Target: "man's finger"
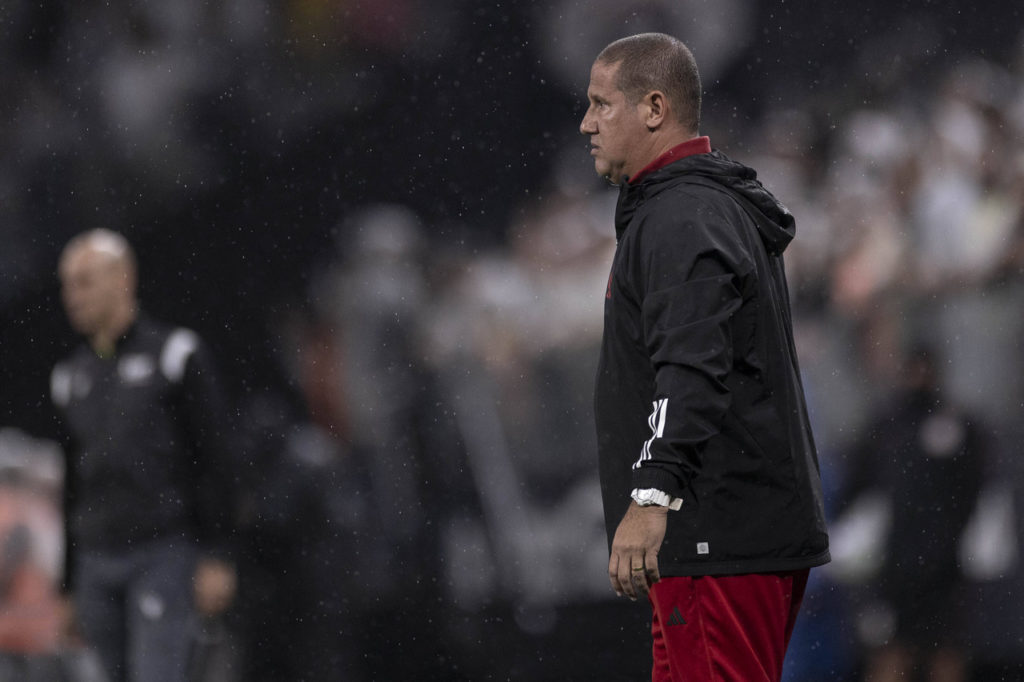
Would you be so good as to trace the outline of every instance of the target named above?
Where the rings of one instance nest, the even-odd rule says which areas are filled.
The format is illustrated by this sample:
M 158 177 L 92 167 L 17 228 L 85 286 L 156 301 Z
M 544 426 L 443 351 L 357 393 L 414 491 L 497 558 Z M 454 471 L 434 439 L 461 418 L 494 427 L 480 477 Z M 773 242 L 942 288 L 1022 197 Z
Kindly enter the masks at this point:
M 631 559 L 624 558 L 620 558 L 619 569 L 619 581 L 624 587 L 624 594 L 632 600 L 636 600 L 639 595 L 643 593 L 643 589 L 646 585 L 646 580 L 643 566 L 639 557 L 635 557 Z
M 641 565 L 638 570 L 631 571 L 631 582 L 635 588 L 636 596 L 646 596 L 649 592 L 650 585 L 647 570 Z
M 608 569 L 611 586 L 618 596 L 623 596 L 624 592 L 623 588 L 620 582 L 618 573 L 619 555 L 613 552 L 610 557 Z
M 661 580 L 660 571 L 658 566 L 657 551 L 650 551 L 645 558 L 645 567 L 648 586 L 652 586 Z

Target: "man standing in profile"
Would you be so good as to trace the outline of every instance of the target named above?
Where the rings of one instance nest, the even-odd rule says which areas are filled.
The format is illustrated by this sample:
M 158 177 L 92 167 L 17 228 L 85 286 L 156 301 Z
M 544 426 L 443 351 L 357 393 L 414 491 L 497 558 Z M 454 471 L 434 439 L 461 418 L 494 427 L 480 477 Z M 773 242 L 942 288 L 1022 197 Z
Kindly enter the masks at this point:
M 207 616 L 223 611 L 234 597 L 234 569 L 224 560 L 230 495 L 224 484 L 229 474 L 227 437 L 232 423 L 208 353 L 193 331 L 165 326 L 141 313 L 136 299 L 136 261 L 130 245 L 119 233 L 97 228 L 71 239 L 58 262 L 63 302 L 71 325 L 86 341 L 52 370 L 51 397 L 58 411 L 67 460 L 65 507 L 68 564 L 65 575 L 74 623 L 101 658 L 112 682 L 186 682 L 196 609 Z
M 610 550 L 609 575 L 615 592 L 633 599 L 646 595 L 652 606 L 654 682 L 777 682 L 810 569 L 829 560 L 818 465 L 794 348 L 782 253 L 795 234 L 792 215 L 756 180 L 756 172 L 711 149 L 709 138 L 699 135 L 701 84 L 692 53 L 675 37 L 650 33 L 623 38 L 607 46 L 593 63 L 581 132 L 588 136 L 597 172 L 621 187 L 615 218 L 617 247 L 606 292 L 604 332 L 595 395 L 600 475 Z

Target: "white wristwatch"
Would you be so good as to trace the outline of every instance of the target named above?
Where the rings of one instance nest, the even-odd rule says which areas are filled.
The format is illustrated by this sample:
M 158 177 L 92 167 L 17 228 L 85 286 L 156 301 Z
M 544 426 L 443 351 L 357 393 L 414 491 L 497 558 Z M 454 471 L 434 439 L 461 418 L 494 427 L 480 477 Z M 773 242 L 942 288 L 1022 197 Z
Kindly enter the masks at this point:
M 680 509 L 683 501 L 682 498 L 673 497 L 664 491 L 652 488 L 647 488 L 643 489 L 633 489 L 631 493 L 632 499 L 636 502 L 638 506 L 652 506 L 656 505 L 666 507 L 673 510 Z

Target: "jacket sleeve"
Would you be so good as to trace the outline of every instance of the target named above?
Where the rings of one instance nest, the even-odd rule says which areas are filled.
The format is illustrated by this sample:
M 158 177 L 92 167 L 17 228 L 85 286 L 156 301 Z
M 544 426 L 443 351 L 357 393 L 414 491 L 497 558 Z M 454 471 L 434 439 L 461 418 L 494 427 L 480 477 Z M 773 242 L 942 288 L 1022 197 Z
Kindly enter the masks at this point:
M 206 554 L 224 556 L 231 554 L 238 496 L 236 481 L 243 455 L 237 415 L 231 404 L 223 381 L 211 352 L 198 338 L 192 336 L 192 345 L 181 366 L 180 404 L 182 424 L 187 434 L 194 455 L 195 511 L 201 545 Z
M 732 400 L 725 382 L 734 362 L 731 320 L 743 304 L 743 253 L 736 241 L 729 239 L 730 229 L 720 221 L 709 220 L 698 213 L 694 220 L 652 219 L 645 223 L 641 251 L 643 260 L 640 271 L 641 307 L 644 340 L 656 378 L 649 422 L 651 434 L 633 468 L 634 488 L 655 488 L 683 498 L 690 481 L 699 469 L 706 442 L 718 433 Z

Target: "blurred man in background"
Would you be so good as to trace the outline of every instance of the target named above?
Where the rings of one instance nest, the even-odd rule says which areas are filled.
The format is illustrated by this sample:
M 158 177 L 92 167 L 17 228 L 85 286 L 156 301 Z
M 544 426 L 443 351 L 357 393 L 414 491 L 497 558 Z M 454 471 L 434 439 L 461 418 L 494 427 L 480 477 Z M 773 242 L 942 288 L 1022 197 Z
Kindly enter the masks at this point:
M 230 497 L 224 486 L 230 454 L 231 417 L 211 357 L 194 331 L 164 325 L 140 312 L 136 294 L 137 274 L 134 252 L 121 234 L 98 228 L 72 238 L 58 261 L 63 301 L 71 325 L 86 341 L 52 370 L 51 396 L 60 417 L 67 462 L 65 489 L 67 587 L 72 595 L 70 620 L 101 656 L 112 682 L 183 682 L 187 676 L 197 612 L 209 615 L 224 611 L 234 598 L 234 568 L 226 561 Z
M 842 499 L 846 503 L 871 493 L 880 493 L 888 511 L 878 571 L 860 587 L 868 601 L 861 621 L 871 617 L 871 637 L 866 659 L 864 680 L 884 682 L 920 677 L 937 682 L 965 682 L 970 676 L 968 617 L 970 594 L 959 557 L 959 545 L 981 491 L 991 437 L 984 421 L 947 396 L 943 388 L 942 364 L 929 346 L 920 343 L 905 351 L 900 385 L 891 399 L 881 403 L 850 452 L 851 469 Z

